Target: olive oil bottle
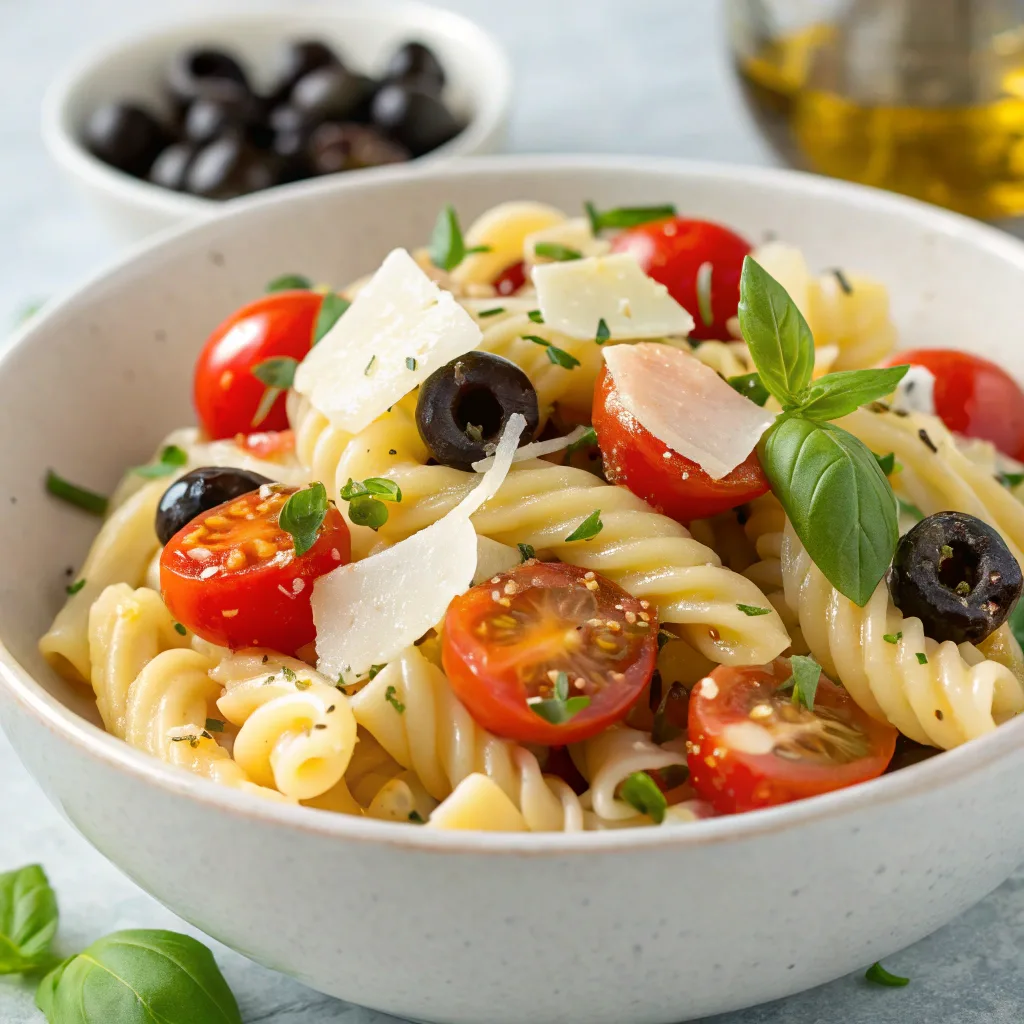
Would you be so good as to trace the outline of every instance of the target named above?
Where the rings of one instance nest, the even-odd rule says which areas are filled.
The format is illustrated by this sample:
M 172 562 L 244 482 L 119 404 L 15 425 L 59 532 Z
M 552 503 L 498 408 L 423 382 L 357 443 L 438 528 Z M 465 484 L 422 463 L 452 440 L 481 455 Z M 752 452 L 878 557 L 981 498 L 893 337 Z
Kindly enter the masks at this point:
M 786 25 L 786 3 L 761 0 L 730 0 L 730 26 L 735 64 L 750 108 L 769 140 L 789 163 L 814 171 L 900 192 L 981 218 L 996 219 L 1024 216 L 1024 3 L 981 0 L 850 0 L 846 3 L 792 4 L 788 7 L 830 9 L 833 18 Z

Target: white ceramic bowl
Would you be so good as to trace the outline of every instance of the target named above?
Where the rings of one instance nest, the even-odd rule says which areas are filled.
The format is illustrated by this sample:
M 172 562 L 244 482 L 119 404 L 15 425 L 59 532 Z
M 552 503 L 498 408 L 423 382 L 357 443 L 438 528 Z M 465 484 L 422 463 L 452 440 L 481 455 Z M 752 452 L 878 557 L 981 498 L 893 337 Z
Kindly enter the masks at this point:
M 14 747 L 54 803 L 89 840 L 135 881 L 192 923 L 256 960 L 345 999 L 420 1020 L 496 1024 L 577 1021 L 598 1024 L 681 1021 L 786 995 L 866 965 L 933 931 L 1003 882 L 1024 853 L 1024 721 L 874 782 L 786 807 L 681 827 L 570 835 L 445 833 L 273 804 L 193 778 L 131 748 L 95 727 L 92 700 L 49 672 L 35 645 L 63 598 L 66 566 L 79 565 L 97 522 L 43 495 L 42 471 L 52 465 L 87 485 L 110 488 L 126 466 L 142 461 L 169 428 L 189 421 L 191 363 L 209 329 L 283 270 L 344 283 L 373 267 L 391 247 L 423 241 L 442 202 L 455 200 L 465 221 L 502 199 L 531 197 L 576 210 L 587 197 L 604 206 L 673 201 L 683 210 L 725 222 L 756 240 L 769 230 L 804 247 L 813 265 L 864 268 L 888 283 L 905 343 L 973 346 L 1024 376 L 1019 339 L 1019 296 L 1024 287 L 1024 245 L 993 230 L 923 205 L 863 188 L 784 172 L 644 160 L 572 157 L 472 161 L 418 175 L 401 169 L 371 178 L 346 177 L 255 198 L 132 254 L 35 319 L 0 360 L 0 530 L 7 541 L 0 576 L 0 715 Z
M 412 0 L 345 0 L 328 5 L 284 6 L 275 11 L 245 12 L 192 19 L 135 35 L 89 53 L 51 84 L 43 102 L 42 135 L 51 156 L 119 238 L 131 242 L 171 225 L 217 212 L 224 203 L 171 191 L 126 174 L 100 161 L 85 149 L 80 139 L 86 119 L 102 103 L 117 99 L 135 99 L 156 110 L 167 111 L 162 89 L 163 75 L 172 56 L 184 46 L 205 43 L 222 45 L 238 55 L 258 86 L 269 85 L 278 46 L 289 38 L 319 38 L 334 46 L 357 70 L 377 70 L 396 47 L 415 38 L 434 49 L 449 76 L 445 99 L 467 120 L 467 127 L 451 141 L 417 160 L 419 164 L 443 162 L 457 156 L 494 152 L 504 140 L 512 91 L 512 74 L 509 62 L 497 40 L 466 17 Z M 363 177 L 378 173 L 372 169 L 345 173 Z

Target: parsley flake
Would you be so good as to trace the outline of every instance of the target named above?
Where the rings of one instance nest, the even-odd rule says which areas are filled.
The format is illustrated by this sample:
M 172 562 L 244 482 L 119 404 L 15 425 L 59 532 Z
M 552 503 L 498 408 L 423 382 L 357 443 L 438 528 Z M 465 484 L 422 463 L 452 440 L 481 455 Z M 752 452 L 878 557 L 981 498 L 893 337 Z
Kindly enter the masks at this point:
M 187 629 L 183 624 L 179 622 L 175 622 L 174 627 L 175 631 L 180 635 L 185 636 L 187 633 Z
M 924 653 L 920 652 L 916 652 L 915 656 L 919 664 L 924 665 L 928 663 L 927 657 Z
M 543 315 L 539 309 L 528 311 L 527 315 L 530 321 L 534 323 L 540 324 L 544 323 Z
M 569 353 L 541 337 L 533 335 L 523 335 L 523 339 L 542 346 L 546 348 L 548 358 L 554 364 L 570 370 L 580 365 L 580 361 Z
M 595 342 L 600 346 L 610 339 L 611 333 L 606 321 L 604 318 L 600 318 L 595 333 Z
M 894 645 L 898 644 L 903 635 L 902 631 L 899 631 L 894 634 L 889 633 L 883 634 L 883 640 L 887 643 Z
M 65 587 L 67 595 L 73 595 L 82 590 L 86 583 L 86 579 L 82 578 Z
M 499 315 L 505 312 L 505 307 L 495 307 L 485 310 L 481 310 L 476 314 L 478 318 L 487 318 Z
M 417 360 L 413 357 L 406 357 L 405 362 L 406 368 L 413 372 L 417 367 Z
M 400 701 L 396 696 L 397 690 L 394 685 L 390 685 L 386 688 L 385 695 L 386 702 L 390 704 L 399 715 L 405 713 L 405 704 Z
M 747 616 L 753 617 L 771 614 L 772 608 L 763 607 L 737 603 L 736 607 Z
M 205 722 L 205 729 L 211 733 L 216 732 L 220 733 L 224 731 L 224 721 L 213 718 L 207 718 Z
M 832 269 L 832 272 L 844 294 L 850 296 L 853 292 L 853 288 L 845 274 L 840 268 L 837 267 Z
M 566 542 L 587 541 L 596 536 L 603 528 L 603 524 L 600 517 L 600 509 L 595 509 L 592 513 L 585 518 L 565 539 Z
M 372 369 L 375 363 L 376 359 L 376 355 L 372 355 L 364 370 L 364 376 L 369 376 Z

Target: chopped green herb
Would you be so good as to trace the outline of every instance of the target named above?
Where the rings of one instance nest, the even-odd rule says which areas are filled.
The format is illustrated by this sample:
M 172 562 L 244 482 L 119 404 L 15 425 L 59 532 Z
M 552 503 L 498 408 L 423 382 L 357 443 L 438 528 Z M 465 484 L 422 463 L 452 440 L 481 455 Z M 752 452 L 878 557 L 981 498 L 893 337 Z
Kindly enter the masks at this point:
M 477 318 L 487 318 L 499 315 L 505 312 L 505 307 L 495 307 L 486 310 L 482 310 L 477 313 Z
M 329 292 L 323 297 L 314 327 L 311 345 L 316 345 L 328 332 L 351 305 L 349 301 L 337 293 Z
M 478 425 L 470 423 L 468 423 L 464 429 L 465 435 L 478 444 L 483 442 L 483 438 L 482 427 Z
M 252 368 L 253 375 L 267 386 L 261 398 L 251 424 L 254 428 L 266 419 L 279 395 L 293 386 L 295 373 L 299 364 L 298 360 L 292 357 L 282 356 L 270 358 L 259 363 Z
M 883 634 L 883 640 L 890 644 L 897 645 L 901 639 L 903 635 L 902 631 L 899 631 L 894 634 L 889 633 Z
M 593 447 L 597 445 L 597 433 L 591 426 L 575 440 L 568 445 L 565 450 L 567 458 L 571 457 L 574 453 L 582 449 Z
M 297 679 L 296 673 L 288 666 L 282 666 L 281 672 L 286 681 L 293 682 Z
M 406 367 L 411 371 L 415 370 L 417 367 L 417 360 L 413 357 L 406 357 L 405 362 Z
M 815 696 L 822 670 L 820 665 L 810 656 L 793 655 L 790 659 L 791 676 L 777 688 L 783 690 L 793 687 L 793 704 L 802 704 L 809 710 L 813 710 Z
M 157 462 L 140 466 L 134 468 L 133 472 L 141 477 L 150 478 L 157 478 L 170 475 L 188 463 L 188 452 L 175 445 L 168 445 L 163 448 Z
M 565 538 L 565 542 L 585 541 L 590 540 L 603 530 L 603 524 L 600 517 L 600 509 L 596 509 L 591 513 Z
M 924 653 L 920 652 L 916 652 L 915 656 L 919 664 L 924 665 L 928 663 L 927 657 Z
M 708 261 L 704 261 L 698 268 L 696 276 L 696 290 L 698 309 L 699 314 L 704 325 L 709 327 L 714 321 L 714 316 L 712 304 L 712 279 L 713 265 Z
M 82 578 L 65 587 L 67 595 L 73 595 L 79 592 L 85 586 L 86 580 Z
M 998 481 L 1005 487 L 1009 489 L 1014 489 L 1024 482 L 1024 473 L 999 473 L 997 476 Z
M 595 342 L 600 346 L 610 339 L 611 333 L 609 328 L 605 319 L 601 318 L 598 323 L 595 334 Z
M 580 251 L 558 243 L 537 242 L 534 248 L 535 255 L 555 261 L 570 261 L 582 259 L 583 255 Z
M 910 516 L 919 522 L 925 518 L 924 513 L 915 505 L 900 498 L 897 498 L 900 512 Z
M 533 702 L 528 705 L 532 711 L 552 724 L 564 724 L 590 704 L 591 698 L 584 695 L 569 697 L 569 686 L 567 672 L 558 672 L 555 679 L 553 697 Z
M 180 635 L 184 636 L 187 635 L 187 629 L 183 624 L 179 622 L 175 622 L 174 627 L 175 631 Z
M 530 544 L 520 543 L 517 546 L 521 557 L 521 561 L 524 562 L 536 557 L 535 550 Z
M 523 339 L 542 346 L 546 348 L 548 358 L 554 364 L 570 369 L 580 365 L 580 361 L 569 353 L 554 345 L 546 339 L 533 335 L 523 335 Z
M 372 368 L 374 366 L 376 359 L 376 355 L 372 355 L 364 370 L 364 376 L 369 376 Z
M 652 741 L 659 745 L 670 741 L 681 735 L 681 730 L 669 721 L 667 715 L 667 707 L 674 693 L 681 693 L 683 689 L 682 684 L 674 681 L 663 694 L 653 718 L 651 733 Z
M 667 808 L 666 798 L 651 776 L 647 772 L 637 771 L 628 776 L 621 785 L 619 794 L 622 800 L 634 807 L 639 813 L 647 815 L 658 825 L 663 822 Z
M 214 718 L 207 718 L 205 722 L 205 729 L 211 733 L 216 732 L 220 733 L 224 731 L 224 721 Z
M 844 294 L 849 295 L 853 294 L 853 288 L 843 272 L 840 268 L 833 268 L 832 272 Z
M 763 407 L 770 396 L 769 392 L 764 386 L 758 373 L 754 372 L 748 374 L 738 375 L 727 379 L 727 383 L 735 390 L 746 397 L 757 405 Z
M 418 811 L 414 809 L 408 813 L 408 821 L 418 824 L 425 824 L 426 819 L 423 818 Z
M 530 321 L 539 324 L 543 324 L 544 320 L 541 312 L 539 309 L 529 311 L 527 315 Z
M 278 521 L 279 527 L 293 537 L 296 556 L 301 557 L 312 547 L 316 540 L 328 509 L 328 501 L 325 486 L 318 481 L 309 486 L 291 494 L 281 509 Z
M 73 484 L 59 476 L 56 472 L 51 469 L 46 474 L 45 487 L 48 493 L 66 502 L 93 514 L 101 516 L 105 514 L 109 503 L 107 498 L 97 493 Z
M 909 984 L 910 979 L 892 974 L 883 967 L 880 962 L 876 962 L 865 972 L 865 978 L 872 983 L 887 987 L 904 987 Z
M 958 582 L 955 588 L 956 594 L 962 597 L 964 597 L 970 594 L 971 590 L 970 584 L 965 580 Z
M 453 206 L 449 202 L 438 214 L 428 247 L 428 254 L 433 265 L 445 271 L 450 271 L 460 264 L 468 253 L 457 214 Z
M 770 614 L 772 611 L 772 607 L 764 608 L 766 607 L 755 606 L 739 603 L 735 606 L 747 616 L 754 617 Z
M 399 485 L 386 478 L 374 477 L 360 482 L 349 479 L 340 492 L 340 497 L 349 504 L 349 518 L 354 524 L 368 527 L 376 531 L 388 521 L 389 513 L 382 501 L 401 502 L 403 496 Z
M 882 472 L 886 477 L 891 476 L 895 468 L 895 454 L 891 452 L 883 456 L 873 453 L 877 463 Z
M 284 274 L 274 279 L 267 284 L 264 292 L 268 294 L 282 291 L 295 290 L 310 290 L 313 286 L 313 282 L 308 278 L 303 275 L 297 274 Z
M 386 666 L 386 664 L 373 664 L 368 671 L 368 680 L 372 681 Z
M 592 202 L 586 201 L 584 206 L 592 231 L 596 235 L 605 229 L 616 229 L 632 227 L 676 216 L 676 206 L 667 204 L 645 207 L 625 207 L 615 208 L 605 211 L 598 211 Z
M 390 685 L 386 688 L 385 695 L 386 702 L 390 704 L 398 714 L 404 714 L 406 705 L 397 698 L 397 690 L 394 685 Z

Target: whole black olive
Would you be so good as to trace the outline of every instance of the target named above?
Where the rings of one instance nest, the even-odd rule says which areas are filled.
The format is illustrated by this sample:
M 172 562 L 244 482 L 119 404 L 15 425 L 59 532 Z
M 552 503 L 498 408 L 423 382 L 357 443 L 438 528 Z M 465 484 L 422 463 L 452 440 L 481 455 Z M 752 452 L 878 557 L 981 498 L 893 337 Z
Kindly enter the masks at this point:
M 366 120 L 377 83 L 368 77 L 354 73 L 338 65 L 316 69 L 303 76 L 296 84 L 291 94 L 290 105 L 298 110 L 306 124 L 311 126 L 326 120 L 353 121 Z
M 309 144 L 309 156 L 312 169 L 315 174 L 325 174 L 407 161 L 411 154 L 399 144 L 388 139 L 372 127 L 350 123 L 324 122 L 313 131 Z
M 225 502 L 255 490 L 264 484 L 273 482 L 260 474 L 243 469 L 228 467 L 204 467 L 193 470 L 172 483 L 163 494 L 158 505 L 155 520 L 155 529 L 161 544 L 165 544 L 180 530 L 199 515 Z
M 945 511 L 925 518 L 907 533 L 898 544 L 889 578 L 889 589 L 895 603 L 905 615 L 921 618 L 926 635 L 934 640 L 977 643 L 985 639 L 1006 620 L 1020 596 L 1024 581 L 1019 565 L 998 532 L 976 517 L 961 512 Z
M 148 176 L 148 181 L 165 188 L 180 191 L 185 188 L 188 171 L 197 149 L 189 143 L 179 142 L 168 146 L 157 158 L 150 169 Z
M 334 51 L 324 43 L 316 40 L 287 41 L 281 50 L 278 73 L 273 87 L 270 93 L 272 99 L 279 102 L 287 99 L 298 80 L 310 72 L 326 66 L 341 66 L 342 62 Z
M 280 181 L 280 170 L 272 156 L 258 152 L 241 135 L 231 134 L 218 139 L 199 150 L 189 167 L 186 180 L 187 192 L 210 199 L 226 200 L 272 186 Z
M 89 117 L 84 128 L 84 144 L 91 153 L 106 163 L 132 175 L 145 176 L 159 153 L 170 140 L 163 126 L 145 109 L 131 103 L 111 102 L 98 107 Z
M 425 44 L 413 41 L 403 45 L 392 55 L 385 69 L 384 77 L 389 82 L 396 82 L 413 86 L 432 95 L 439 95 L 445 83 L 445 71 L 435 55 Z
M 202 97 L 191 103 L 185 115 L 183 133 L 186 139 L 200 146 L 205 145 L 232 128 L 242 129 L 253 119 L 254 111 L 252 105 L 246 102 L 247 98 L 239 96 L 230 100 Z
M 381 89 L 374 98 L 371 110 L 372 122 L 412 152 L 415 157 L 435 149 L 451 139 L 462 130 L 462 126 L 443 103 L 433 96 L 401 84 L 390 84 Z
M 423 441 L 437 463 L 458 468 L 468 468 L 470 464 L 487 456 L 486 446 L 497 443 L 510 416 L 520 412 L 527 420 L 520 442 L 521 446 L 531 440 L 539 424 L 538 396 L 527 375 L 511 361 L 486 352 L 471 351 L 433 372 L 420 386 L 416 411 L 417 426 Z
M 167 86 L 172 99 L 181 109 L 200 97 L 219 99 L 229 102 L 236 101 L 243 96 L 252 94 L 245 71 L 234 57 L 224 51 L 209 47 L 198 47 L 181 50 L 172 60 L 167 73 Z

